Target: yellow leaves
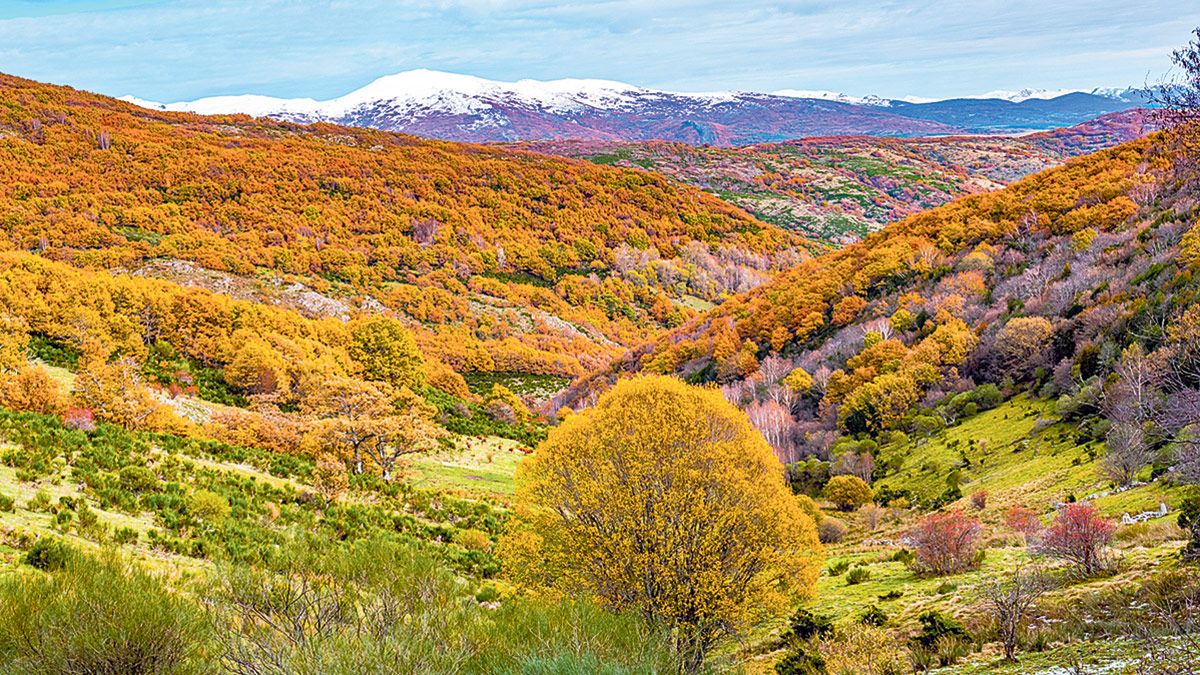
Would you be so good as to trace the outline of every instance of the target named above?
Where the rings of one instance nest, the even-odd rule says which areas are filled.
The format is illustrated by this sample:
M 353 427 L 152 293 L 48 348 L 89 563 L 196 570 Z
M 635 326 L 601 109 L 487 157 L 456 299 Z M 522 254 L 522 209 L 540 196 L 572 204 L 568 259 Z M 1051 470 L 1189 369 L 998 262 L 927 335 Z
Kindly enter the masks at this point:
M 910 373 L 893 372 L 883 374 L 849 392 L 839 409 L 838 420 L 843 429 L 851 433 L 876 433 L 890 428 L 904 417 L 908 410 L 919 401 L 920 395 L 917 384 Z
M 25 364 L 27 359 L 25 351 L 29 340 L 26 322 L 18 317 L 6 317 L 0 317 L 0 373 L 10 373 L 15 372 Z
M 854 321 L 866 306 L 867 302 L 863 297 L 853 295 L 844 297 L 835 304 L 832 311 L 832 322 L 838 326 L 844 326 L 849 324 Z
M 569 416 L 517 470 L 516 516 L 500 549 L 508 570 L 520 583 L 595 596 L 614 607 L 634 609 L 712 637 L 721 625 L 741 629 L 785 598 L 812 593 L 821 556 L 814 525 L 786 488 L 778 459 L 745 417 L 716 391 L 691 387 L 669 377 L 646 377 L 621 381 L 592 408 Z
M 802 368 L 797 367 L 784 377 L 782 383 L 794 392 L 800 394 L 804 394 L 810 392 L 814 385 L 814 381 L 811 375 Z
M 235 353 L 233 359 L 224 370 L 224 379 L 231 385 L 251 395 L 281 398 L 287 395 L 291 387 L 288 372 L 288 366 L 283 357 L 264 340 L 255 336 L 245 339 Z
M 350 356 L 361 365 L 365 379 L 385 382 L 396 387 L 406 386 L 414 390 L 423 389 L 425 382 L 424 360 L 411 334 L 395 319 L 379 316 L 357 321 L 351 327 L 352 341 L 348 351 Z
M 856 476 L 848 475 L 840 475 L 831 477 L 824 489 L 825 496 L 842 511 L 851 511 L 870 501 L 873 496 L 873 490 L 866 482 Z
M 1074 233 L 1071 244 L 1072 250 L 1078 252 L 1088 249 L 1091 245 L 1098 233 L 1096 229 L 1088 227 Z
M 63 413 L 68 405 L 59 384 L 41 366 L 25 365 L 12 374 L 0 373 L 0 406 L 17 411 L 34 412 L 46 415 L 58 415 Z
M 513 392 L 499 383 L 495 383 L 486 398 L 486 403 L 490 406 L 498 404 L 508 408 L 518 421 L 526 421 L 531 417 L 532 413 L 520 398 Z
M 127 356 L 108 362 L 102 352 L 84 353 L 72 392 L 72 401 L 75 407 L 91 410 L 96 418 L 124 427 L 172 432 L 182 434 L 189 428 L 164 404 L 156 400 L 142 382 L 139 364 Z
M 1194 268 L 1200 265 L 1200 225 L 1193 225 L 1182 237 L 1180 245 L 1180 258 L 1186 263 Z

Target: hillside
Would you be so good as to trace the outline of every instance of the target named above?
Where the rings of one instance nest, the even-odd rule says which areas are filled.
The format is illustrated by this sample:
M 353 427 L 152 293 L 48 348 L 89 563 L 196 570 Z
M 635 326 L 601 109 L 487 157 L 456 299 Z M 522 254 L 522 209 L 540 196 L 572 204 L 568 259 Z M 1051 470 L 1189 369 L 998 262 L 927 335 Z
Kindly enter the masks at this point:
M 703 189 L 746 210 L 761 220 L 826 241 L 845 245 L 888 223 L 967 194 L 990 191 L 1075 157 L 1138 138 L 1152 130 L 1147 110 L 1134 110 L 1109 114 L 1072 127 L 1022 136 L 953 137 L 914 139 L 856 137 L 808 139 L 731 148 L 659 142 L 551 141 L 512 145 L 626 168 L 642 168 Z
M 857 663 L 865 652 L 877 655 L 870 672 L 886 672 L 887 656 L 862 641 L 889 645 L 890 654 L 908 650 L 914 663 L 957 665 L 944 672 L 1032 673 L 1143 664 L 1151 630 L 1186 631 L 1194 611 L 1183 607 L 1197 591 L 1194 573 L 1178 562 L 1190 534 L 1181 528 L 1194 505 L 1200 465 L 1194 438 L 1200 423 L 1197 312 L 1195 168 L 1167 136 L 1155 135 L 1067 162 L 992 193 L 968 196 L 906 218 L 839 250 L 806 262 L 749 293 L 742 294 L 575 384 L 550 407 L 586 408 L 616 380 L 638 373 L 673 373 L 693 383 L 718 385 L 728 401 L 742 408 L 785 464 L 793 490 L 822 501 L 829 558 L 812 611 L 835 621 L 834 637 L 785 637 L 798 624 L 782 624 L 740 653 L 764 672 L 815 649 L 830 663 Z M 929 610 L 963 623 L 969 635 L 997 636 L 988 594 L 1030 572 L 1051 575 L 1019 643 L 1029 652 L 1019 663 L 1004 662 L 983 642 L 931 657 L 912 637 Z M 1103 537 L 1098 568 L 1083 572 L 1047 550 L 1045 540 L 1069 513 L 1094 518 Z M 921 543 L 922 527 L 973 533 L 971 556 L 951 571 L 932 571 L 911 557 L 948 540 Z M 865 491 L 852 498 L 832 486 L 852 478 Z
M 169 279 L 297 309 L 314 316 L 346 316 L 362 309 L 392 312 L 409 322 L 428 351 L 461 371 L 520 370 L 569 376 L 603 363 L 621 350 L 734 291 L 745 290 L 806 255 L 807 241 L 750 218 L 717 199 L 656 176 L 526 153 L 424 140 L 383 132 L 326 125 L 303 126 L 246 117 L 213 118 L 148 110 L 100 96 L 4 76 L 0 80 L 0 201 L 4 209 L 3 246 L 82 266 L 96 266 Z

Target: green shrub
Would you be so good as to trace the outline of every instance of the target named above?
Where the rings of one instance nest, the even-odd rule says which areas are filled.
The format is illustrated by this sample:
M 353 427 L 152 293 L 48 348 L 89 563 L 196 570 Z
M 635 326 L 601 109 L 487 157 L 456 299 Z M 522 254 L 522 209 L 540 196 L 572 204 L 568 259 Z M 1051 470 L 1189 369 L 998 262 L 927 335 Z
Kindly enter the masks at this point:
M 192 494 L 188 500 L 187 507 L 188 514 L 198 522 L 211 524 L 215 526 L 219 525 L 230 515 L 230 506 L 227 500 L 220 495 L 209 490 L 201 489 Z
M 847 585 L 856 585 L 868 580 L 870 577 L 870 570 L 865 567 L 856 566 L 847 573 L 846 581 Z
M 15 501 L 13 498 L 3 494 L 0 494 L 0 512 L 6 512 L 10 513 L 15 511 Z
M 828 576 L 839 576 L 847 571 L 850 567 L 850 560 L 842 559 L 830 565 L 827 569 Z
M 46 571 L 53 571 L 63 568 L 72 557 L 76 554 L 73 548 L 63 541 L 55 538 L 43 537 L 37 541 L 23 557 L 24 563 L 38 569 Z
M 132 528 L 124 527 L 116 529 L 113 534 L 113 542 L 119 545 L 132 544 L 137 543 L 139 536 L 138 531 Z
M 859 621 L 864 624 L 879 627 L 884 626 L 887 622 L 887 616 L 885 612 L 876 605 L 870 605 L 859 617 Z
M 8 663 L 14 673 L 182 673 L 198 671 L 198 649 L 206 631 L 203 615 L 191 601 L 167 592 L 157 580 L 137 568 L 128 568 L 113 557 L 100 561 L 72 554 L 66 564 L 45 575 L 9 575 L 0 579 L 0 636 L 0 663 Z
M 910 639 L 910 645 L 913 656 L 914 663 L 918 668 L 925 669 L 932 665 L 948 666 L 952 664 L 965 655 L 972 637 L 958 621 L 935 610 L 930 610 L 918 616 L 921 627 L 920 631 Z
M 27 503 L 25 508 L 30 511 L 37 512 L 44 512 L 50 510 L 51 500 L 49 494 L 39 489 L 35 494 Z

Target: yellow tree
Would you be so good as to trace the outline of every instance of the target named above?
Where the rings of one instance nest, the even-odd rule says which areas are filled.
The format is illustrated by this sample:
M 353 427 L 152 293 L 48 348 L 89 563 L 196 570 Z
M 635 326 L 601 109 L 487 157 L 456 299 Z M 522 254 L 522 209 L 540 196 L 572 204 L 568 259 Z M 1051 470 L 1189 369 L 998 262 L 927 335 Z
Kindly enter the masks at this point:
M 395 392 L 385 383 L 365 382 L 349 378 L 333 376 L 305 388 L 312 393 L 303 401 L 302 410 L 319 421 L 313 432 L 325 448 L 339 455 L 349 455 L 356 475 L 363 473 L 365 468 L 364 458 L 371 445 L 376 442 L 382 430 L 378 421 L 394 411 Z
M 362 366 L 365 379 L 385 382 L 396 387 L 407 387 L 415 391 L 423 389 L 425 382 L 424 360 L 411 333 L 405 329 L 398 320 L 386 317 L 377 316 L 354 323 L 352 327 L 352 339 L 348 354 Z
M 25 323 L 21 318 L 6 317 L 0 317 L 0 373 L 14 373 L 27 363 L 26 350 L 29 341 L 29 337 Z
M 365 445 L 366 453 L 379 470 L 380 474 L 385 481 L 393 480 L 395 468 L 400 459 L 406 455 L 423 452 L 432 449 L 444 431 L 432 422 L 437 410 L 405 387 L 399 393 L 393 404 L 393 412 L 374 420 L 375 437 Z
M 669 377 L 654 376 L 621 381 L 591 409 L 569 416 L 520 467 L 517 474 L 516 513 L 504 542 L 504 561 L 516 580 L 528 586 L 593 597 L 615 609 L 636 611 L 649 620 L 670 625 L 688 672 L 698 671 L 708 650 L 720 636 L 739 632 L 770 613 L 781 610 L 791 598 L 812 596 L 823 553 L 812 519 L 803 512 L 784 484 L 782 464 L 745 416 L 715 390 L 695 388 Z
M 224 379 L 230 384 L 251 395 L 274 399 L 286 396 L 290 387 L 286 363 L 283 357 L 263 339 L 256 337 L 249 337 L 238 347 L 232 360 L 224 369 Z
M 105 349 L 95 345 L 87 345 L 71 392 L 74 406 L 91 410 L 96 418 L 128 428 L 168 430 L 180 430 L 182 423 L 165 405 L 156 400 L 143 383 L 139 364 L 128 356 L 109 361 Z

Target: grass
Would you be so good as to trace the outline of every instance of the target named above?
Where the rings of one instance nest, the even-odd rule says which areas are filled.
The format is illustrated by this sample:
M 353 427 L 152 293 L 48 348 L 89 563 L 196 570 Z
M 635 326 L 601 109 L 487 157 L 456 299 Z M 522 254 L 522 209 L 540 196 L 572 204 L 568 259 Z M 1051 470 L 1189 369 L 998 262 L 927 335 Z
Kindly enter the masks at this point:
M 882 451 L 883 457 L 902 457 L 899 472 L 878 481 L 877 487 L 906 488 L 918 499 L 933 500 L 948 488 L 947 477 L 958 468 L 963 499 L 956 505 L 966 506 L 969 495 L 981 489 L 989 492 L 988 505 L 982 514 L 986 522 L 999 522 L 1008 508 L 1016 504 L 1045 514 L 1055 503 L 1111 492 L 1112 485 L 1102 472 L 1099 459 L 1104 453 L 1103 443 L 1076 444 L 1071 426 L 1060 423 L 1035 431 L 1039 419 L 1053 416 L 1052 403 L 1019 396 L 993 409 L 979 413 L 923 442 L 912 441 L 900 446 L 888 446 Z M 1093 501 L 1104 513 L 1113 517 L 1157 509 L 1162 500 L 1172 505 L 1175 497 L 1158 482 L 1098 498 Z
M 499 384 L 521 396 L 528 396 L 540 401 L 548 400 L 568 385 L 570 379 L 559 376 L 522 373 L 481 372 L 464 374 L 464 378 L 471 392 L 480 396 L 486 396 L 495 384 Z
M 513 473 L 524 454 L 518 450 L 519 443 L 506 439 L 491 437 L 480 440 L 466 437 L 460 439 L 453 450 L 445 450 L 417 457 L 410 465 L 407 481 L 416 487 L 425 489 L 454 491 L 475 496 L 508 498 L 514 493 Z

